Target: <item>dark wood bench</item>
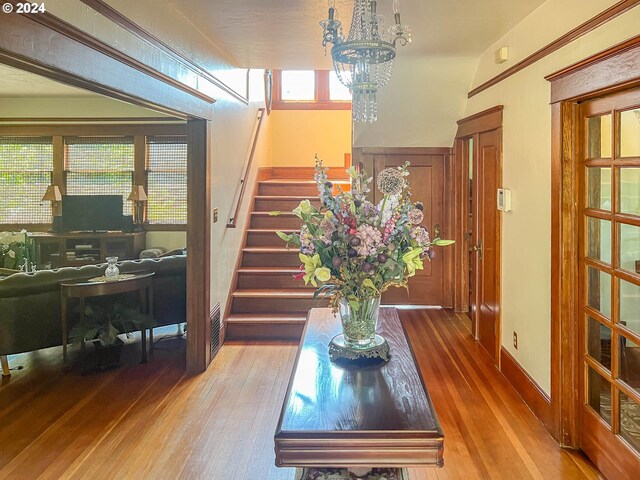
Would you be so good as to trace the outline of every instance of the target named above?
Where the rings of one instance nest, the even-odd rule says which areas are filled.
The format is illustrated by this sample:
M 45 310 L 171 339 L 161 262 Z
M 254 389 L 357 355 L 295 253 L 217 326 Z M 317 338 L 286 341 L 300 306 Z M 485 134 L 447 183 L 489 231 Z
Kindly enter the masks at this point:
M 283 467 L 346 468 L 358 474 L 374 467 L 399 468 L 413 466 L 443 466 L 444 437 L 427 391 L 419 373 L 396 310 L 392 308 L 382 308 L 380 316 L 380 333 L 388 340 L 391 350 L 391 361 L 380 367 L 356 368 L 341 368 L 332 363 L 328 356 L 328 344 L 332 337 L 341 331 L 338 318 L 333 317 L 330 309 L 318 308 L 310 311 L 275 434 L 276 466 Z

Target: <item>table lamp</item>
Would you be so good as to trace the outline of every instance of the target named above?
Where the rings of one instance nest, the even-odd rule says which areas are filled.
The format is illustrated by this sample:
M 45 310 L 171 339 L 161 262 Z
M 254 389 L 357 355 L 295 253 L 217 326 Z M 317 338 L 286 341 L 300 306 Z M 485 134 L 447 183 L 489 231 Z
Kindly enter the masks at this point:
M 59 203 L 62 199 L 62 195 L 60 190 L 57 185 L 51 185 L 47 187 L 45 194 L 44 194 L 41 201 L 50 201 L 52 205 L 53 212 L 54 216 L 58 214 L 58 207 Z
M 143 185 L 134 185 L 130 194 L 127 199 L 134 202 L 134 212 L 133 221 L 136 230 L 142 230 L 142 225 L 144 221 L 144 202 L 148 199 Z

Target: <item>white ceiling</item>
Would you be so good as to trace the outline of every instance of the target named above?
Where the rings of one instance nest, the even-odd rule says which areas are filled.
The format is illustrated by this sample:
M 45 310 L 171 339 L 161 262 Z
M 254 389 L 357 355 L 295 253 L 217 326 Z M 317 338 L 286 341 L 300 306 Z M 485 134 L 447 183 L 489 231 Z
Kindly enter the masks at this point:
M 0 64 L 0 97 L 52 97 L 59 96 L 63 97 L 92 96 L 98 96 L 95 93 L 62 84 L 38 75 Z
M 327 0 L 171 0 L 169 1 L 201 31 L 235 59 L 241 67 L 262 68 L 328 68 L 330 64 L 321 45 L 321 28 L 318 22 L 327 17 Z M 410 46 L 402 49 L 403 54 L 433 56 L 477 56 L 540 5 L 545 0 L 401 0 L 402 21 L 412 27 L 413 41 Z M 353 0 L 336 0 L 335 4 L 346 36 L 350 24 Z M 378 12 L 384 15 L 388 25 L 393 19 L 390 0 L 378 0 Z

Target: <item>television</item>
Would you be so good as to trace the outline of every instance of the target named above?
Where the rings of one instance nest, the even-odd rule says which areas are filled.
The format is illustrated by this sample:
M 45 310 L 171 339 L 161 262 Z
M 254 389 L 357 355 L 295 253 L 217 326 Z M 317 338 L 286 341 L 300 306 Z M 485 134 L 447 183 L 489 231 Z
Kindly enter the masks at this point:
M 67 232 L 76 231 L 99 231 L 122 230 L 123 220 L 123 197 L 120 195 L 63 195 L 62 200 L 62 224 L 63 230 Z

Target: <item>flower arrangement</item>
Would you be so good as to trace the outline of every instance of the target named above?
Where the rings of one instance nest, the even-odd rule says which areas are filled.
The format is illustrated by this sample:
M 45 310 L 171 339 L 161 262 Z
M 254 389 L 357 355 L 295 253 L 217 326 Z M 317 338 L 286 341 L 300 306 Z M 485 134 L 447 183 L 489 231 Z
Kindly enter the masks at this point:
M 331 306 L 336 313 L 340 302 L 347 303 L 352 310 L 362 309 L 368 300 L 377 298 L 390 287 L 407 287 L 408 281 L 434 254 L 433 247 L 450 245 L 454 241 L 437 238 L 431 239 L 428 230 L 421 224 L 424 218 L 424 205 L 419 202 L 413 203 L 407 181 L 409 163 L 396 167 L 387 168 L 378 175 L 376 184 L 383 197 L 377 206 L 367 199 L 372 179 L 353 167 L 347 170 L 352 184 L 350 192 L 334 186 L 327 176 L 327 170 L 316 155 L 315 180 L 318 187 L 321 207 L 317 208 L 308 200 L 303 200 L 292 212 L 301 219 L 302 225 L 299 233 L 288 234 L 276 232 L 281 239 L 300 250 L 301 272 L 297 277 L 317 288 L 316 295 L 325 295 L 331 297 Z M 282 212 L 270 212 L 275 216 Z

